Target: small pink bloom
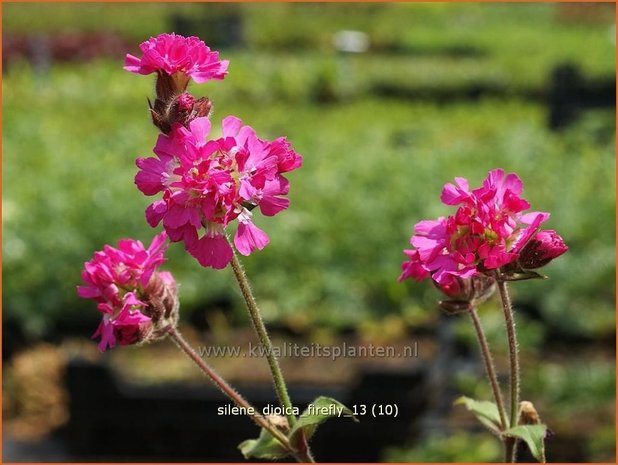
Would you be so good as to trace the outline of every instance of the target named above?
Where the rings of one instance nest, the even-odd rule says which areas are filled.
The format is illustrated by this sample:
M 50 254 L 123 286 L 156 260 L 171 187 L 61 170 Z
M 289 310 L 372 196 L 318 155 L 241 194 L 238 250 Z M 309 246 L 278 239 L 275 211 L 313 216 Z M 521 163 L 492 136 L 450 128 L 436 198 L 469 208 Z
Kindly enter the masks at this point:
M 155 237 L 149 248 L 145 249 L 141 242 L 127 239 L 119 241 L 119 245 L 116 249 L 106 244 L 103 251 L 95 253 L 93 259 L 85 263 L 82 278 L 86 285 L 78 287 L 78 293 L 80 297 L 95 300 L 102 303 L 109 302 L 118 305 L 121 301 L 121 289 L 136 288 L 140 286 L 146 286 L 155 269 L 164 262 L 164 253 L 167 247 L 166 242 L 167 236 L 164 232 Z
M 93 337 L 101 337 L 99 347 L 101 351 L 118 345 L 127 345 L 143 341 L 149 336 L 154 324 L 149 301 L 155 297 L 150 289 L 160 282 L 169 283 L 168 287 L 175 299 L 175 283 L 169 273 L 162 275 L 155 270 L 165 261 L 164 253 L 167 248 L 167 234 L 163 232 L 154 237 L 147 250 L 140 241 L 129 239 L 120 240 L 117 249 L 108 245 L 104 246 L 103 251 L 95 252 L 93 259 L 85 263 L 82 278 L 85 284 L 76 288 L 80 297 L 97 301 L 97 308 L 102 314 L 102 320 Z M 156 321 L 161 320 L 161 315 L 156 315 Z M 157 293 L 161 294 L 166 289 L 159 289 Z
M 171 76 L 177 73 L 181 73 L 191 78 L 197 83 L 202 83 L 213 79 L 222 80 L 226 74 L 229 63 L 227 60 L 220 61 L 218 52 L 214 52 L 197 37 L 185 37 L 173 34 L 163 34 L 151 38 L 139 45 L 143 54 L 141 59 L 127 53 L 124 69 L 134 73 L 146 75 L 155 72 L 163 72 Z

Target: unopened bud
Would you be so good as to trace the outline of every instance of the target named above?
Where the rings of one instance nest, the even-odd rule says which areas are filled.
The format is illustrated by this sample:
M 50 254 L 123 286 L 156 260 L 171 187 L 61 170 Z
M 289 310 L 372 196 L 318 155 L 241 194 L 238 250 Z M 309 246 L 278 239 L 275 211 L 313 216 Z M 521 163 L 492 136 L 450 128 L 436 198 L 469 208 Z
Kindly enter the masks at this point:
M 521 424 L 528 425 L 541 424 L 541 419 L 532 402 L 528 401 L 520 401 L 520 414 L 519 423 Z
M 190 94 L 185 92 L 179 95 L 176 99 L 177 111 L 180 112 L 190 112 L 192 109 L 195 101 L 194 97 Z
M 159 272 L 154 273 L 143 293 L 143 300 L 148 306 L 141 311 L 151 319 L 153 332 L 151 337 L 156 338 L 164 336 L 170 326 L 176 326 L 179 316 L 179 301 L 177 291 L 177 285 L 171 273 L 167 272 Z
M 440 284 L 434 281 L 434 284 L 446 295 L 451 298 L 448 300 L 440 301 L 439 305 L 441 309 L 450 314 L 454 314 L 467 311 L 488 299 L 495 292 L 495 282 L 493 278 L 480 274 L 469 278 L 454 277 L 448 284 Z
M 560 235 L 553 230 L 541 230 L 535 234 L 521 250 L 518 262 L 522 269 L 536 269 L 544 266 L 554 259 L 565 253 L 568 249 Z
M 519 424 L 524 425 L 538 425 L 542 424 L 542 421 L 532 402 L 528 401 L 520 401 L 519 418 Z M 551 438 L 555 433 L 546 426 L 545 438 L 546 440 Z
M 172 97 L 166 101 L 159 98 L 156 99 L 154 105 L 150 104 L 150 108 L 153 124 L 159 128 L 165 134 L 169 134 L 174 124 L 178 123 L 188 128 L 190 122 L 199 117 L 207 117 L 210 113 L 212 109 L 212 103 L 208 98 L 204 97 L 196 100 L 191 94 L 185 92 Z

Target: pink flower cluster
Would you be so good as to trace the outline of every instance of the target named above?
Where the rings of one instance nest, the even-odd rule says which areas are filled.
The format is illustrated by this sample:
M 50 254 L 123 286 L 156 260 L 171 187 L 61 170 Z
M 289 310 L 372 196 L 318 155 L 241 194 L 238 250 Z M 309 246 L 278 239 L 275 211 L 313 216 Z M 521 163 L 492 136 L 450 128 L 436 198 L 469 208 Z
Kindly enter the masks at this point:
M 135 73 L 145 75 L 155 72 L 164 72 L 170 76 L 181 73 L 191 78 L 197 83 L 202 83 L 213 79 L 222 80 L 227 72 L 229 61 L 220 61 L 218 52 L 214 52 L 197 37 L 185 37 L 173 34 L 163 34 L 151 38 L 139 45 L 144 56 L 138 58 L 130 54 L 126 55 L 124 70 Z
M 225 227 L 238 218 L 238 227 L 234 237 L 234 245 L 241 254 L 248 255 L 256 249 L 261 250 L 269 243 L 268 235 L 252 223 L 252 209 L 258 207 L 265 216 L 272 216 L 288 207 L 289 182 L 281 174 L 301 167 L 302 160 L 283 137 L 270 142 L 258 138 L 253 129 L 232 116 L 225 118 L 222 125 L 223 133 L 219 139 L 207 140 L 212 125 L 208 118 L 213 103 L 204 98 L 197 100 L 185 90 L 190 77 L 198 83 L 211 79 L 222 79 L 227 70 L 228 61 L 218 61 L 218 55 L 195 37 L 186 38 L 173 34 L 163 34 L 140 44 L 144 56 L 140 59 L 127 54 L 125 70 L 142 74 L 157 72 L 156 99 L 151 109 L 154 123 L 162 132 L 153 150 L 157 157 L 139 158 L 136 163 L 139 169 L 134 182 L 144 194 L 150 196 L 162 193 L 162 199 L 154 202 L 146 210 L 147 221 L 155 228 L 161 221 L 172 242 L 183 241 L 188 252 L 206 267 L 223 268 L 232 260 L 233 251 L 226 238 Z
M 157 236 L 147 250 L 138 240 L 121 240 L 117 249 L 108 245 L 85 264 L 82 276 L 85 285 L 77 287 L 80 297 L 96 300 L 103 319 L 93 337 L 100 337 L 99 350 L 165 337 L 171 327 L 177 323 L 179 306 L 176 283 L 170 273 L 155 271 L 162 262 L 168 236 L 172 242 L 183 241 L 188 252 L 206 267 L 223 268 L 233 259 L 233 250 L 227 239 L 225 228 L 235 220 L 239 220 L 233 243 L 243 256 L 262 249 L 270 242 L 268 236 L 253 223 L 253 209 L 258 208 L 265 216 L 272 216 L 287 208 L 289 184 L 283 174 L 301 167 L 302 159 L 283 137 L 270 141 L 258 138 L 254 130 L 232 115 L 223 120 L 221 137 L 209 139 L 212 102 L 206 97 L 197 99 L 185 90 L 191 79 L 197 83 L 224 78 L 229 62 L 223 61 L 198 38 L 169 34 L 163 34 L 141 43 L 142 58 L 126 55 L 125 70 L 139 74 L 156 73 L 155 100 L 149 103 L 153 123 L 162 131 L 154 148 L 155 157 L 136 159 L 138 170 L 134 183 L 148 197 L 161 193 L 163 198 L 152 203 L 146 210 L 146 219 L 152 227 L 163 224 L 165 231 Z
M 260 139 L 250 126 L 244 126 L 238 118 L 230 116 L 223 120 L 222 137 L 212 140 L 206 139 L 212 126 L 207 117 L 193 119 L 187 127 L 176 124 L 169 135 L 161 134 L 154 149 L 157 157 L 141 158 L 136 161 L 139 171 L 135 178 L 136 185 L 146 195 L 151 196 L 163 192 L 162 199 L 154 202 L 146 209 L 146 218 L 153 228 L 161 222 L 172 241 L 184 241 L 187 251 L 197 259 L 202 266 L 222 269 L 231 261 L 233 253 L 225 235 L 225 226 L 238 218 L 238 228 L 234 237 L 234 245 L 241 254 L 248 255 L 254 250 L 263 248 L 270 242 L 266 233 L 253 224 L 251 210 L 257 206 L 265 216 L 272 216 L 287 208 L 290 202 L 285 196 L 289 190 L 289 183 L 281 174 L 301 167 L 302 159 L 291 147 L 285 138 L 268 141 Z
M 457 278 L 465 279 L 518 261 L 523 249 L 535 235 L 541 234 L 539 226 L 549 218 L 549 213 L 541 212 L 524 213 L 531 205 L 521 197 L 523 183 L 515 173 L 506 174 L 503 170 L 497 169 L 490 171 L 480 188 L 470 190 L 467 179 L 457 177 L 454 184 L 448 183 L 444 187 L 440 198 L 444 204 L 458 207 L 454 215 L 419 222 L 415 226 L 410 242 L 414 248 L 403 252 L 409 257 L 402 265 L 400 281 L 409 278 L 420 280 L 430 277 L 441 287 L 453 286 Z M 560 237 L 562 253 L 567 249 Z
M 102 352 L 108 348 L 113 348 L 116 344 L 123 345 L 133 344 L 144 339 L 152 329 L 152 319 L 141 311 L 149 305 L 143 299 L 145 290 L 155 275 L 165 282 L 175 285 L 174 279 L 170 273 L 155 271 L 165 261 L 164 253 L 167 248 L 166 233 L 162 232 L 154 238 L 147 250 L 140 241 L 125 239 L 118 242 L 118 249 L 105 244 L 103 251 L 95 252 L 93 259 L 85 263 L 82 278 L 85 285 L 77 287 L 78 295 L 83 298 L 95 300 L 98 304 L 97 308 L 102 314 L 102 320 L 93 337 L 101 337 L 99 348 Z

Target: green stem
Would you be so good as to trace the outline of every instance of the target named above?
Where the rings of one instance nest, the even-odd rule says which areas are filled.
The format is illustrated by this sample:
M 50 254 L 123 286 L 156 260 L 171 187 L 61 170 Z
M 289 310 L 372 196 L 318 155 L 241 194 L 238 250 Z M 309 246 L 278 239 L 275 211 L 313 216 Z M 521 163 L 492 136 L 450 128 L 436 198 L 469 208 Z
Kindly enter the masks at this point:
M 518 348 L 513 309 L 506 281 L 502 280 L 498 272 L 496 272 L 496 278 L 501 299 L 506 326 L 509 351 L 510 369 L 510 397 L 511 402 L 510 421 L 510 428 L 516 427 L 518 422 L 519 406 L 520 372 L 518 353 Z M 508 450 L 506 459 L 511 462 L 515 462 L 516 458 L 517 441 L 512 439 L 507 441 Z
M 296 423 L 296 418 L 293 412 L 293 408 L 281 370 L 273 349 L 272 343 L 266 329 L 246 275 L 235 251 L 231 263 L 234 274 L 237 280 L 255 330 L 258 336 L 259 340 L 265 351 L 277 394 L 291 429 Z
M 255 408 L 237 392 L 201 358 L 183 337 L 175 327 L 168 328 L 168 334 L 176 344 L 200 369 L 219 389 L 239 407 L 244 409 L 248 412 L 256 412 Z M 265 429 L 283 445 L 285 449 L 293 455 L 296 455 L 296 452 L 285 435 L 267 419 L 258 413 L 247 413 L 248 416 L 259 426 Z
M 469 312 L 475 328 L 480 348 L 486 371 L 496 403 L 499 412 L 502 431 L 506 430 L 508 426 L 505 408 L 501 392 L 489 346 L 476 309 L 472 307 Z

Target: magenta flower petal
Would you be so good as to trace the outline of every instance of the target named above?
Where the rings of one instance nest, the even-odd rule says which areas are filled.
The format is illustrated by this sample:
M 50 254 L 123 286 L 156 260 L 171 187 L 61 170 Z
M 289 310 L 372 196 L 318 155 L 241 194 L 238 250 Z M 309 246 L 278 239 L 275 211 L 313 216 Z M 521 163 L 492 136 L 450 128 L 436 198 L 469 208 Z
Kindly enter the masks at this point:
M 127 345 L 134 344 L 143 340 L 152 329 L 152 322 L 151 318 L 143 314 L 138 310 L 130 309 L 136 305 L 146 305 L 134 298 L 132 299 L 126 299 L 125 303 L 117 317 L 112 321 L 113 334 L 115 341 L 120 345 Z
M 98 347 L 101 352 L 103 352 L 108 348 L 113 348 L 116 344 L 116 340 L 113 329 L 113 326 L 110 320 L 104 318 L 95 332 L 92 336 L 93 339 L 99 337 L 101 338 Z
M 269 243 L 269 239 L 266 233 L 260 229 L 248 220 L 247 222 L 240 222 L 234 238 L 234 243 L 238 251 L 243 255 L 248 256 L 255 250 L 261 250 Z
M 150 226 L 155 227 L 159 224 L 165 215 L 167 211 L 167 206 L 166 201 L 160 200 L 155 202 L 148 206 L 145 213 L 147 221 Z
M 233 251 L 225 236 L 218 236 L 210 237 L 206 235 L 200 239 L 187 246 L 189 253 L 195 257 L 202 266 L 207 267 L 211 267 L 217 269 L 222 269 L 226 267 L 232 259 Z
M 135 183 L 140 191 L 146 195 L 150 196 L 162 191 L 165 187 L 165 182 L 168 177 L 172 169 L 168 161 L 164 161 L 160 159 L 152 157 L 147 158 L 139 158 L 136 160 L 136 164 L 140 170 L 135 177 Z
M 402 265 L 402 272 L 399 277 L 397 281 L 402 281 L 406 279 L 413 278 L 418 281 L 424 280 L 430 276 L 430 274 L 424 267 L 417 250 L 404 250 L 404 253 L 409 256 L 409 261 L 403 262 Z
M 82 286 L 78 286 L 77 290 L 79 297 L 81 297 L 87 299 L 94 299 L 101 296 L 101 293 L 99 289 L 94 287 Z
M 146 75 L 155 72 L 161 72 L 171 75 L 182 73 L 191 78 L 197 83 L 201 83 L 214 79 L 219 80 L 225 77 L 229 65 L 229 61 L 219 61 L 218 52 L 213 52 L 199 39 L 195 37 L 185 37 L 173 34 L 163 34 L 151 38 L 140 45 L 143 54 L 141 58 L 126 54 L 124 69 L 130 72 Z
M 201 117 L 193 120 L 189 123 L 189 127 L 194 140 L 197 145 L 201 145 L 205 144 L 208 136 L 211 130 L 211 123 L 209 118 L 205 117 Z
M 124 69 L 130 72 L 144 74 L 148 74 L 146 73 L 140 73 L 141 67 L 141 60 L 138 58 L 130 54 L 127 54 L 125 58 L 125 64 Z
M 230 137 L 233 138 L 237 135 L 240 130 L 242 126 L 242 122 L 239 118 L 230 115 L 225 118 L 222 123 L 222 134 L 224 138 Z
M 472 194 L 468 191 L 469 187 L 468 182 L 465 178 L 456 177 L 455 180 L 457 185 L 456 186 L 448 182 L 444 187 L 440 197 L 442 202 L 447 205 L 456 205 L 466 200 L 470 199 L 471 195 Z
M 259 204 L 261 213 L 267 216 L 273 216 L 283 210 L 287 209 L 290 203 L 289 199 L 272 195 L 264 194 Z

